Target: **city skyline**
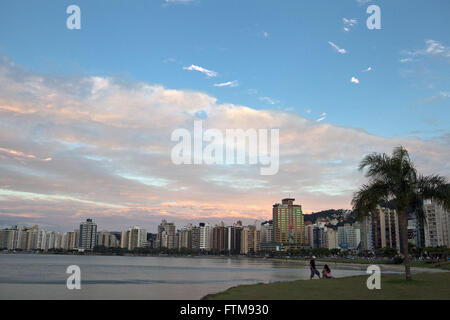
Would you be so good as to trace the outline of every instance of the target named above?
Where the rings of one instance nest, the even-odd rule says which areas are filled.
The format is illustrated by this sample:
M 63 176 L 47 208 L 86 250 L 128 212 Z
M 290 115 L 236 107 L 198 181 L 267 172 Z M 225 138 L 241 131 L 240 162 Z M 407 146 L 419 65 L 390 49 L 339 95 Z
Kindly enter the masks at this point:
M 15 226 L 0 230 L 0 247 L 5 250 L 38 251 L 64 250 L 66 252 L 101 252 L 106 249 L 123 249 L 133 252 L 146 249 L 148 254 L 168 250 L 173 254 L 200 254 L 204 253 L 237 255 L 256 254 L 267 252 L 316 249 L 341 250 L 349 250 L 363 254 L 379 252 L 389 248 L 402 252 L 403 248 L 400 239 L 400 221 L 396 210 L 392 208 L 392 203 L 380 207 L 360 221 L 356 220 L 352 212 L 336 210 L 325 215 L 318 215 L 304 223 L 300 205 L 296 205 L 293 198 L 282 199 L 282 204 L 274 203 L 273 220 L 265 221 L 255 221 L 251 224 L 244 224 L 239 220 L 231 224 L 220 223 L 212 224 L 200 222 L 177 227 L 174 223 L 162 219 L 156 232 L 150 232 L 145 228 L 138 226 L 129 227 L 120 231 L 99 229 L 97 223 L 89 218 L 79 224 L 79 227 L 63 233 L 39 229 L 39 225 L 29 226 Z M 449 246 L 450 211 L 445 210 L 435 202 L 425 201 L 424 206 L 426 212 L 425 223 L 419 223 L 416 215 L 412 211 L 407 220 L 407 241 L 416 248 Z
M 390 152 L 394 146 L 404 145 L 421 173 L 450 176 L 450 132 L 447 120 L 450 115 L 450 53 L 449 22 L 443 13 L 450 9 L 448 1 L 421 3 L 411 9 L 408 1 L 347 1 L 322 4 L 299 1 L 274 2 L 162 1 L 138 1 L 132 6 L 125 6 L 119 0 L 97 3 L 86 1 L 13 2 L 0 5 L 0 228 L 25 224 L 42 226 L 54 230 L 65 230 L 90 217 L 109 230 L 120 230 L 120 225 L 156 227 L 163 218 L 181 225 L 199 221 L 208 222 L 270 220 L 273 203 L 289 196 L 295 197 L 305 214 L 330 209 L 350 209 L 352 195 L 366 179 L 356 170 L 364 155 L 374 152 Z M 280 171 L 272 176 L 261 176 L 257 165 L 176 165 L 171 162 L 171 133 L 178 128 L 192 130 L 195 120 L 202 120 L 206 129 L 280 129 Z M 366 8 L 371 4 L 379 5 L 382 13 L 382 30 L 368 30 Z M 66 8 L 74 3 L 80 6 L 82 14 L 81 30 L 68 30 Z

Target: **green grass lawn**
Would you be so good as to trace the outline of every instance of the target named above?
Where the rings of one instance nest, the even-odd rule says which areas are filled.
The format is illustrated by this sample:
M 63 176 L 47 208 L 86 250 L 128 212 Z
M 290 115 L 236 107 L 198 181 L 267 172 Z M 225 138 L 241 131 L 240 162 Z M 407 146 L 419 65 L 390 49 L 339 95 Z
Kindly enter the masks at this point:
M 374 264 L 391 264 L 391 261 L 381 260 L 375 260 L 353 259 L 355 260 L 350 259 L 336 258 L 338 259 L 330 258 L 318 258 L 315 262 L 330 263 L 338 263 L 361 264 L 367 265 Z M 435 263 L 431 263 L 415 261 L 410 261 L 411 267 L 420 267 L 436 269 L 450 270 L 450 263 L 444 262 L 438 265 Z M 291 260 L 296 260 L 305 261 L 309 262 L 310 259 L 302 258 L 291 258 Z
M 342 299 L 357 300 L 372 300 L 417 299 L 450 300 L 450 273 L 446 272 L 440 273 L 422 273 L 413 275 L 413 280 L 409 281 L 404 280 L 404 275 L 392 274 L 381 275 L 381 290 L 367 290 L 366 281 L 369 275 L 333 279 L 301 280 L 290 282 L 280 282 L 268 284 L 243 285 L 231 288 L 221 293 L 208 295 L 202 299 L 223 300 L 319 300 L 323 299 L 336 300 Z

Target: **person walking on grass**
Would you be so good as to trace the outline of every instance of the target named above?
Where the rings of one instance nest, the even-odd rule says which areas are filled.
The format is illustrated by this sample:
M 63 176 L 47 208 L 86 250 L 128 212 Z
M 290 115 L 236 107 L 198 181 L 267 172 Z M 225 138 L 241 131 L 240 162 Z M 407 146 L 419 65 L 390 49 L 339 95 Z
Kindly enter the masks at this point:
M 316 275 L 320 278 L 318 279 L 322 278 L 320 277 L 320 273 L 316 268 L 315 261 L 316 257 L 314 256 L 312 256 L 312 259 L 310 261 L 310 272 L 311 270 L 310 280 L 313 279 L 314 275 Z

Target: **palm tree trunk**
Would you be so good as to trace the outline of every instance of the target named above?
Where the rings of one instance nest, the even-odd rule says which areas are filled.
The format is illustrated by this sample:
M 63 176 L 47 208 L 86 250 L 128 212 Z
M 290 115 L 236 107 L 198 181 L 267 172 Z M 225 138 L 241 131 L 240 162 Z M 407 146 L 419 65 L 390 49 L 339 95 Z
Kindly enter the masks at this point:
M 402 212 L 399 212 L 400 218 L 400 226 L 401 238 L 403 250 L 405 270 L 405 274 L 406 280 L 410 280 L 412 279 L 411 274 L 409 257 L 408 246 L 408 229 L 407 231 L 408 223 L 407 214 L 406 210 Z

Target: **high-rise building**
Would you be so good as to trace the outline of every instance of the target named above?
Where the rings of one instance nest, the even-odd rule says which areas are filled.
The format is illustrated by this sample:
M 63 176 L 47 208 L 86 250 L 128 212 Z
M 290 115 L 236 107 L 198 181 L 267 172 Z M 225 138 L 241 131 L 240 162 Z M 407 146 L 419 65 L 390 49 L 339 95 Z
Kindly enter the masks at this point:
M 34 225 L 33 227 L 28 230 L 29 235 L 28 236 L 27 246 L 27 250 L 32 250 L 37 249 L 37 243 L 38 239 L 39 231 L 38 225 Z
M 375 251 L 373 236 L 372 216 L 368 215 L 363 218 L 360 225 L 361 248 L 361 250 L 367 250 L 373 252 Z
M 305 242 L 304 219 L 301 206 L 299 205 L 294 205 L 295 199 L 291 198 L 282 199 L 282 204 L 277 204 L 273 205 L 273 235 L 275 243 L 280 243 L 284 245 L 301 245 Z
M 424 229 L 425 245 L 427 247 L 432 247 L 443 246 L 450 247 L 449 237 L 450 225 L 450 212 L 443 209 L 443 207 L 439 205 L 435 202 L 431 200 L 424 201 L 425 221 Z
M 178 245 L 175 238 L 176 234 L 176 228 L 174 224 L 173 223 L 169 223 L 165 220 L 162 220 L 161 224 L 158 227 L 158 235 L 157 239 L 160 244 L 161 247 L 165 247 L 169 249 L 173 249 L 177 247 L 178 247 Z
M 97 224 L 90 219 L 85 220 L 87 221 L 81 223 L 80 225 L 79 232 L 79 243 L 78 247 L 79 249 L 88 250 L 93 250 L 96 245 L 97 241 Z
M 243 229 L 241 221 L 237 221 L 237 223 L 227 227 L 228 231 L 228 239 L 227 250 L 232 254 L 240 254 L 241 252 L 241 243 L 242 229 Z
M 48 231 L 40 230 L 38 238 L 37 249 L 45 251 L 56 249 L 63 249 L 62 244 L 63 246 L 62 239 L 63 237 L 61 233 L 53 231 Z
M 97 239 L 97 245 L 99 246 L 103 246 L 107 248 L 114 248 L 119 246 L 119 242 L 115 235 L 110 232 L 106 231 L 101 231 L 103 232 L 98 232 Z
M 196 251 L 200 250 L 200 226 L 195 226 L 192 228 L 191 235 L 191 249 Z
M 32 227 L 29 227 L 23 226 L 17 229 L 17 244 L 16 248 L 18 249 L 27 250 L 32 250 L 37 248 L 38 232 L 39 232 L 37 224 Z
M 71 245 L 73 249 L 77 249 L 79 246 L 79 233 L 80 233 L 79 229 L 74 229 L 73 234 L 72 240 L 72 244 Z
M 129 235 L 130 231 L 128 230 L 126 231 L 122 231 L 121 234 L 120 244 L 120 248 L 124 249 L 128 249 L 128 245 Z
M 15 250 L 17 246 L 18 236 L 18 232 L 17 227 L 13 227 L 9 229 L 4 229 L 0 231 L 0 248 L 4 248 L 10 250 Z
M 306 221 L 305 224 L 305 245 L 308 245 L 312 248 L 314 244 L 314 240 L 313 235 L 314 226 L 311 221 Z
M 189 224 L 183 228 L 179 231 L 179 246 L 180 250 L 182 248 L 191 249 L 192 247 L 192 232 L 193 228 L 192 224 Z
M 143 248 L 147 246 L 147 234 L 146 230 L 137 226 L 133 226 L 135 227 L 130 228 L 127 233 L 128 237 L 128 241 L 127 242 L 128 246 L 128 250 L 133 250 L 137 248 Z
M 226 251 L 228 246 L 228 229 L 227 229 L 222 221 L 220 224 L 215 226 L 212 231 L 212 245 L 211 249 L 221 252 Z
M 271 220 L 269 221 L 263 222 L 261 225 L 261 231 L 262 243 L 269 243 L 273 242 L 273 221 Z
M 424 224 L 420 222 L 417 218 L 415 213 L 413 212 L 408 215 L 408 241 L 412 244 L 419 248 L 421 248 L 425 247 L 425 237 Z
M 338 241 L 338 235 L 337 231 L 332 228 L 328 227 L 327 227 L 325 236 L 326 240 L 325 247 L 331 250 L 331 249 L 335 249 L 339 248 Z
M 313 226 L 313 243 L 312 248 L 325 248 L 326 246 L 326 227 L 322 225 L 318 225 L 316 224 L 314 225 Z
M 200 226 L 200 249 L 203 250 L 209 251 L 211 249 L 212 243 L 212 229 L 210 225 L 209 224 L 201 223 Z
M 399 219 L 396 210 L 387 207 L 383 207 L 379 206 L 376 211 L 372 215 L 372 234 L 374 245 L 374 249 L 387 248 L 385 247 L 396 248 L 399 252 L 401 247 Z
M 358 248 L 360 244 L 360 230 L 359 225 L 344 224 L 343 226 L 338 226 L 338 244 L 340 248 L 354 250 Z
M 253 225 L 251 225 L 243 227 L 241 234 L 241 254 L 256 253 L 260 251 L 261 251 L 261 231 L 257 224 Z
M 74 242 L 75 233 L 73 232 L 67 232 L 63 234 L 62 241 L 62 248 L 65 250 L 72 250 L 74 249 L 75 241 Z

